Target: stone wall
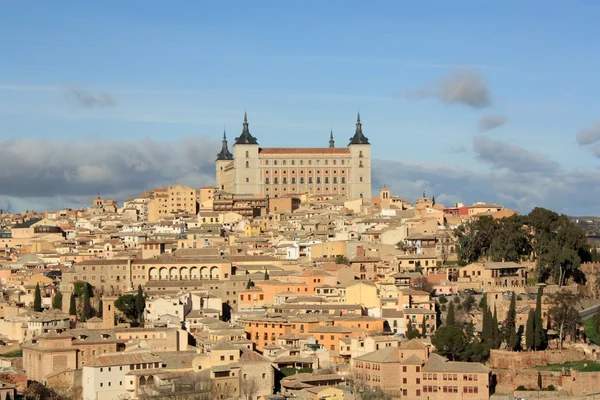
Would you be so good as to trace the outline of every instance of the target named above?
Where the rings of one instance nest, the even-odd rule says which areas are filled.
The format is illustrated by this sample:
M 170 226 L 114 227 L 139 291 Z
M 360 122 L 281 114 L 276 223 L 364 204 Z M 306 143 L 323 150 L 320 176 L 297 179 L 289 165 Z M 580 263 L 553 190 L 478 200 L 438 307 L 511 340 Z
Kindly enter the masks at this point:
M 564 389 L 569 391 L 571 395 L 581 395 L 600 392 L 600 372 L 583 372 L 571 371 L 571 374 L 563 376 L 562 382 Z
M 526 388 L 537 388 L 538 384 L 538 371 L 534 369 L 521 369 L 517 370 L 511 369 L 509 370 L 495 370 L 494 373 L 496 376 L 496 384 L 495 391 L 498 393 L 512 393 L 517 387 L 522 385 Z M 552 385 L 556 388 L 561 387 L 562 381 L 561 372 L 541 371 L 543 388 Z
M 494 369 L 514 369 L 519 370 L 552 364 L 561 364 L 566 362 L 584 360 L 586 356 L 583 350 L 576 348 L 569 348 L 571 349 L 538 351 L 519 352 L 515 352 L 500 350 L 491 350 L 488 365 Z

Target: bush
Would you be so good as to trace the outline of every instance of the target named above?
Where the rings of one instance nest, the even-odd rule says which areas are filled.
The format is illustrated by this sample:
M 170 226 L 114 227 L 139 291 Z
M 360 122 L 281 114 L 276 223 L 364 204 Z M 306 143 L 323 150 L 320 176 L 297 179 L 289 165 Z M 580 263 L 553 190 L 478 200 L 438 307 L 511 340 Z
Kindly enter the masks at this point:
M 519 295 L 520 296 L 517 296 L 516 300 L 521 301 L 522 299 L 523 298 Z
M 447 308 L 445 304 L 442 304 L 440 308 L 441 310 L 441 311 L 445 312 L 447 309 Z
M 549 385 L 547 388 L 548 391 L 555 391 L 556 389 L 553 385 Z
M 524 391 L 528 390 L 522 385 L 518 385 L 520 386 L 517 386 L 516 390 L 519 391 Z
M 448 301 L 446 297 L 444 296 L 440 296 L 438 299 L 438 303 L 441 304 L 446 304 Z

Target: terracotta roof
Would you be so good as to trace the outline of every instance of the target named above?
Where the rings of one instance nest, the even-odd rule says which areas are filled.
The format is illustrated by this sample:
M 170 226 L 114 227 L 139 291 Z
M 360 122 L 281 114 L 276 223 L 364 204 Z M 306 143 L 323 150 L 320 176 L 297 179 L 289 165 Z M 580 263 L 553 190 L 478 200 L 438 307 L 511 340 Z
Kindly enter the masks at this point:
M 350 150 L 344 146 L 340 148 L 262 148 L 260 152 L 261 155 L 265 154 L 268 155 L 294 154 L 350 154 Z

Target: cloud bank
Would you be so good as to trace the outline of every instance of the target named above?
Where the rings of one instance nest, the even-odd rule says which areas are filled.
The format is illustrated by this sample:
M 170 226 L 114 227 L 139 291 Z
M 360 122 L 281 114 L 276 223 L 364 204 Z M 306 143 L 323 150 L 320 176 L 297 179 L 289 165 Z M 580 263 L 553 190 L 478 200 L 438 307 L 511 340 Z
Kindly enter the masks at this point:
M 179 183 L 197 187 L 214 184 L 215 176 L 214 161 L 221 144 L 213 139 L 196 137 L 170 143 L 147 139 L 139 141 L 78 141 L 10 140 L 0 141 L 0 210 L 17 212 L 27 209 L 38 210 L 88 206 L 96 194 L 122 201 L 154 188 Z M 373 193 L 384 185 L 390 187 L 394 193 L 411 201 L 416 200 L 424 191 L 429 195 L 435 195 L 437 202 L 449 205 L 459 202 L 470 204 L 476 201 L 494 202 L 525 212 L 538 205 L 572 215 L 598 215 L 597 200 L 600 196 L 600 170 L 564 170 L 546 156 L 509 143 L 476 136 L 472 144 L 472 153 L 481 164 L 490 168 L 467 168 L 450 165 L 373 159 Z
M 488 115 L 481 118 L 477 125 L 480 132 L 486 132 L 500 127 L 504 125 L 508 122 L 508 118 L 504 116 L 494 115 Z
M 429 98 L 435 98 L 445 104 L 462 104 L 474 108 L 482 108 L 491 104 L 491 91 L 482 75 L 476 71 L 470 70 L 457 70 L 432 85 L 408 91 L 408 97 L 418 100 Z
M 116 101 L 113 96 L 105 92 L 94 94 L 85 89 L 76 87 L 71 87 L 67 89 L 65 96 L 71 103 L 78 107 L 85 108 L 92 108 L 99 107 L 97 108 L 112 107 L 116 105 Z

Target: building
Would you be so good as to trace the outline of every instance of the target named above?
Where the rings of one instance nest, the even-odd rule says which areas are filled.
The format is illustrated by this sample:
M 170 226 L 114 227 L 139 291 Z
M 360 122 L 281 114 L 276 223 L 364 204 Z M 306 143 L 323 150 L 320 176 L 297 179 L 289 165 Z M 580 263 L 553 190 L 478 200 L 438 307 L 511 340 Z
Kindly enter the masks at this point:
M 216 159 L 216 181 L 218 190 L 239 195 L 262 195 L 276 198 L 292 194 L 345 195 L 347 199 L 371 198 L 371 150 L 369 141 L 362 131 L 362 124 L 358 115 L 355 132 L 347 147 L 336 148 L 331 132 L 328 148 L 260 148 L 257 139 L 249 132 L 249 124 L 245 114 L 243 125 L 242 134 L 236 138 L 233 149 L 233 154 L 229 151 L 226 136 L 223 136 L 222 148 Z

